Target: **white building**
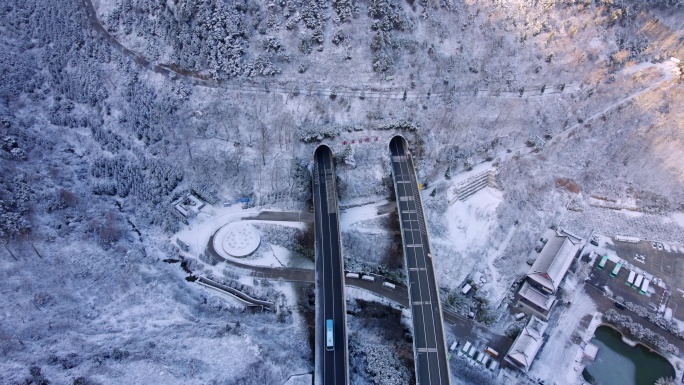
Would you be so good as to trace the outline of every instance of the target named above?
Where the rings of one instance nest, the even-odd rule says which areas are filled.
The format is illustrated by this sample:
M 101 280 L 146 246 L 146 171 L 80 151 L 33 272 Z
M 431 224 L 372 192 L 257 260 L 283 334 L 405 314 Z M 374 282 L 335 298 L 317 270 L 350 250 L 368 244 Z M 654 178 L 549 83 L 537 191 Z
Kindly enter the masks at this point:
M 205 203 L 193 194 L 188 194 L 180 198 L 173 202 L 172 203 L 173 206 L 183 217 L 188 218 L 195 216 L 204 207 Z
M 533 315 L 531 319 L 515 340 L 512 346 L 504 358 L 505 362 L 518 369 L 527 372 L 543 343 L 544 337 L 544 333 L 548 326 L 548 323 L 542 321 Z

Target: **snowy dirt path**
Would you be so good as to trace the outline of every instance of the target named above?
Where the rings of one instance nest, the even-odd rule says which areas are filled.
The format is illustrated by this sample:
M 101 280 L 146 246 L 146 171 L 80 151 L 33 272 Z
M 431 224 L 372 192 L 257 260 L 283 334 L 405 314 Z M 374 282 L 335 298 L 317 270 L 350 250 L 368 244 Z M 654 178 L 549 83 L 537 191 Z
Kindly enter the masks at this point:
M 379 208 L 389 202 L 384 200 L 382 201 L 376 202 L 364 205 L 341 210 L 339 215 L 340 227 L 341 232 L 349 231 L 355 223 L 375 218 L 387 214 L 378 214 Z
M 429 100 L 431 96 L 453 96 L 519 98 L 519 90 L 502 90 L 498 88 L 478 88 L 477 92 L 470 88 L 454 89 L 447 91 L 419 91 L 407 90 L 401 87 L 393 87 L 371 86 L 360 89 L 362 87 L 339 85 L 332 87 L 319 83 L 302 85 L 294 84 L 288 87 L 278 83 L 259 85 L 237 84 L 226 84 L 212 79 L 208 76 L 199 72 L 184 70 L 172 64 L 155 63 L 140 53 L 129 49 L 114 36 L 110 34 L 98 18 L 97 12 L 92 0 L 82 0 L 93 28 L 100 34 L 115 48 L 130 58 L 136 63 L 149 70 L 162 75 L 177 78 L 184 78 L 193 84 L 208 87 L 249 94 L 279 94 L 287 97 L 296 90 L 299 96 L 329 97 L 333 91 L 337 96 L 344 97 L 379 99 L 422 99 Z M 576 91 L 580 89 L 580 84 L 567 84 L 563 91 L 559 90 L 546 90 L 542 84 L 534 85 L 524 85 L 526 95 L 530 96 L 545 97 L 551 95 Z
M 609 112 L 628 103 L 638 97 L 656 89 L 665 83 L 670 82 L 674 77 L 674 70 L 676 67 L 674 63 L 670 61 L 660 63 L 641 63 L 624 70 L 624 74 L 633 74 L 639 71 L 651 68 L 657 68 L 661 69 L 663 76 L 646 87 L 612 103 L 589 115 L 580 123 L 573 124 L 553 135 L 556 143 L 559 144 L 567 140 L 570 135 L 574 130 L 599 118 Z M 517 151 L 520 156 L 536 155 L 535 147 L 521 146 Z M 507 161 L 517 155 L 514 151 L 502 160 Z M 664 90 L 671 87 L 674 83 L 672 83 L 661 89 Z
M 563 137 L 559 137 L 560 140 L 567 139 L 570 133 L 574 130 L 586 124 L 591 122 L 612 110 L 627 103 L 640 96 L 655 89 L 664 83 L 671 81 L 674 76 L 673 69 L 675 64 L 667 60 L 667 62 L 654 64 L 652 63 L 642 63 L 624 70 L 624 74 L 631 74 L 650 68 L 660 68 L 663 73 L 662 77 L 641 90 L 628 95 L 608 105 L 588 116 L 580 123 L 578 122 L 559 132 L 556 136 L 563 135 Z
M 516 226 L 511 226 L 504 241 L 500 244 L 495 253 L 493 253 L 489 256 L 487 260 L 487 264 L 491 272 L 492 276 L 492 281 L 495 285 L 499 285 L 504 282 L 500 282 L 500 275 L 494 265 L 494 261 L 500 257 L 503 253 L 512 239 L 515 232 Z M 502 290 L 497 290 L 497 292 L 505 292 Z

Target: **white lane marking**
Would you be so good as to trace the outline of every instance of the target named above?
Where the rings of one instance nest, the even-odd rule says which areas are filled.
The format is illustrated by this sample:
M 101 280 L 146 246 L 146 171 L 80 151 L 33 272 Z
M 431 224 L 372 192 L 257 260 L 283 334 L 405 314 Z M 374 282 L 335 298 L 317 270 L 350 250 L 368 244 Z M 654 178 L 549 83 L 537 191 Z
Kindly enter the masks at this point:
M 432 372 L 430 369 L 431 365 L 430 360 L 428 360 L 426 369 L 428 377 L 428 383 L 432 385 Z M 437 339 L 436 326 L 434 316 L 429 318 L 432 322 L 435 345 L 437 345 Z M 423 323 L 423 328 L 424 336 L 427 336 L 427 330 L 426 325 L 427 325 L 425 312 L 421 312 Z M 423 296 L 422 293 L 423 290 L 420 279 L 418 279 L 418 295 L 421 300 Z M 437 362 L 437 367 L 439 374 L 438 380 L 441 384 L 441 374 L 442 370 L 441 366 L 441 362 Z M 412 234 L 414 230 L 412 221 L 408 221 L 409 230 Z M 422 225 L 418 220 L 418 229 L 420 232 Z M 431 294 L 429 286 L 428 289 L 428 295 L 431 301 Z M 412 183 L 411 188 L 412 192 L 415 194 Z M 418 262 L 417 256 L 414 256 L 416 263 Z M 409 288 L 413 287 L 411 281 L 409 284 Z M 399 162 L 399 167 L 402 168 L 403 164 Z M 413 175 L 409 175 L 411 180 L 413 181 Z M 406 197 L 399 197 L 400 201 Z M 414 201 L 412 194 L 411 196 L 411 201 Z M 420 383 L 419 377 L 416 382 Z M 417 202 L 416 205 L 416 210 L 418 209 Z M 407 202 L 410 199 L 406 199 Z M 417 372 L 417 378 L 419 375 Z

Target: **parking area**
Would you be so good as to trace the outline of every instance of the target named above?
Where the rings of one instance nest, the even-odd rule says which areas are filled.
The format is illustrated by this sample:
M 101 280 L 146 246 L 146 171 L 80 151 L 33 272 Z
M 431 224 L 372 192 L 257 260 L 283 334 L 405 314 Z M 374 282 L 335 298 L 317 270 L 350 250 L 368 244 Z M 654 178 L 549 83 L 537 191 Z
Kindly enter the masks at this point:
M 653 247 L 652 242 L 646 241 L 642 241 L 638 243 L 615 242 L 615 251 L 620 257 L 651 274 L 663 280 L 671 293 L 668 307 L 673 309 L 673 313 L 674 317 L 680 320 L 684 320 L 684 254 L 680 253 L 681 248 L 672 247 L 667 245 L 664 247 Z M 635 260 L 637 254 L 644 256 L 644 262 L 640 263 Z
M 640 294 L 638 288 L 629 286 L 625 283 L 629 275 L 629 268 L 621 268 L 617 276 L 611 276 L 611 272 L 617 263 L 608 260 L 604 267 L 601 271 L 597 267 L 601 259 L 599 256 L 595 262 L 590 277 L 589 283 L 600 290 L 612 293 L 613 297 L 621 296 L 627 301 L 644 306 L 652 311 L 656 311 L 663 294 L 663 289 L 651 283 L 648 295 Z
M 447 333 L 447 346 L 452 357 L 453 362 L 453 356 L 460 357 L 475 367 L 479 367 L 483 370 L 491 370 L 495 375 L 501 367 L 502 359 L 508 351 L 512 344 L 513 340 L 503 335 L 496 334 L 489 328 L 485 326 L 474 322 L 473 320 L 454 315 L 449 313 L 445 313 L 445 329 Z M 486 354 L 485 347 L 491 347 L 497 354 L 498 358 L 491 354 Z M 457 346 L 453 346 L 454 342 L 457 342 Z M 464 351 L 466 345 L 469 347 Z
M 451 355 L 455 354 L 467 361 L 471 366 L 480 366 L 484 370 L 489 370 L 496 374 L 502 359 L 501 352 L 494 349 L 489 345 L 484 345 L 477 341 L 463 340 L 465 341 L 459 343 L 458 346 L 451 345 L 449 350 Z
M 650 292 L 656 291 L 648 295 L 641 295 L 638 290 L 631 288 L 625 284 L 629 275 L 630 266 L 659 278 L 665 283 L 671 295 L 668 305 L 673 311 L 673 316 L 680 320 L 684 320 L 684 254 L 680 253 L 681 248 L 673 247 L 666 245 L 659 247 L 648 240 L 634 243 L 614 241 L 614 245 L 606 245 L 606 248 L 613 251 L 625 262 L 617 277 L 611 277 L 611 272 L 615 266 L 615 262 L 609 260 L 603 270 L 598 270 L 597 266 L 601 260 L 600 256 L 595 259 L 589 283 L 599 288 L 606 286 L 616 296 L 620 295 L 628 301 L 640 304 L 652 310 L 657 309 L 663 297 L 664 290 L 653 282 L 650 286 Z

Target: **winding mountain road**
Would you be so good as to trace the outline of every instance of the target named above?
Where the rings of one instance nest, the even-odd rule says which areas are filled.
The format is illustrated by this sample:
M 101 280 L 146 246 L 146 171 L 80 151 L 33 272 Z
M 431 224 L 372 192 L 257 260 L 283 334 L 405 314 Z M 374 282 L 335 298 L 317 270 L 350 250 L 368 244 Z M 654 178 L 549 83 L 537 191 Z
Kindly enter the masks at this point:
M 171 64 L 156 64 L 141 54 L 128 48 L 114 36 L 108 32 L 97 16 L 92 0 L 83 0 L 84 6 L 94 30 L 101 34 L 112 46 L 130 58 L 139 65 L 151 71 L 167 76 L 182 78 L 192 84 L 249 94 L 261 94 L 272 93 L 286 96 L 295 93 L 299 95 L 323 97 L 329 97 L 333 92 L 340 97 L 347 97 L 377 99 L 422 99 L 427 100 L 432 97 L 465 96 L 489 96 L 509 98 L 519 98 L 519 89 L 504 90 L 499 88 L 460 88 L 452 87 L 447 91 L 425 90 L 412 90 L 394 86 L 385 87 L 377 85 L 367 86 L 349 86 L 345 85 L 327 86 L 321 83 L 297 84 L 285 85 L 281 82 L 273 81 L 266 85 L 247 80 L 247 83 L 236 84 L 235 78 L 229 82 L 212 79 L 207 75 L 192 71 L 185 70 Z M 538 96 L 565 93 L 582 90 L 580 84 L 567 84 L 563 90 L 549 88 L 542 91 L 542 85 L 528 85 L 524 87 L 528 96 Z

